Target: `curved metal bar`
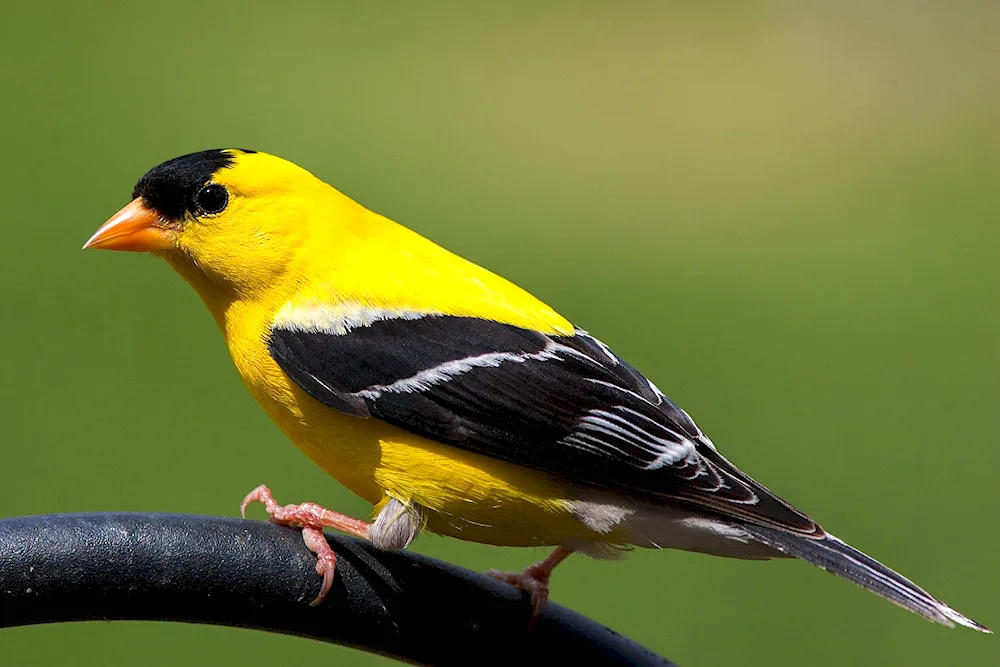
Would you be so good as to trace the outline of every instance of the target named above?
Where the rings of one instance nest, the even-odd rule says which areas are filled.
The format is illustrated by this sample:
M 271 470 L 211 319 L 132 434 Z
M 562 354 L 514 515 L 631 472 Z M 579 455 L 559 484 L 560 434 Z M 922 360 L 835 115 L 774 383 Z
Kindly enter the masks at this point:
M 305 549 L 299 531 L 265 522 L 205 516 L 129 513 L 95 513 L 20 517 L 0 520 L 0 627 L 82 620 L 160 620 L 233 626 L 301 636 L 346 645 L 417 664 L 446 665 L 538 663 L 669 667 L 674 664 L 602 625 L 551 602 L 530 631 L 526 630 L 530 609 L 526 597 L 516 589 L 485 576 L 411 552 L 381 552 L 365 542 L 333 534 L 327 537 L 338 556 L 337 575 L 331 592 L 321 606 L 309 607 L 321 583 L 314 569 L 315 557 Z

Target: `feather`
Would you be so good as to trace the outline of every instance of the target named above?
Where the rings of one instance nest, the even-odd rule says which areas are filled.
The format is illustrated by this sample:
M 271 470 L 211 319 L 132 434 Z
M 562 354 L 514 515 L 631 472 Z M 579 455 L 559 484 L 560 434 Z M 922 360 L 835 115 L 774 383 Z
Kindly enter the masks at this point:
M 951 627 L 957 624 L 991 634 L 989 629 L 958 612 L 906 578 L 872 558 L 828 533 L 822 538 L 816 539 L 761 526 L 743 525 L 744 529 L 757 540 L 783 553 L 799 558 L 858 585 L 900 606 L 935 622 Z

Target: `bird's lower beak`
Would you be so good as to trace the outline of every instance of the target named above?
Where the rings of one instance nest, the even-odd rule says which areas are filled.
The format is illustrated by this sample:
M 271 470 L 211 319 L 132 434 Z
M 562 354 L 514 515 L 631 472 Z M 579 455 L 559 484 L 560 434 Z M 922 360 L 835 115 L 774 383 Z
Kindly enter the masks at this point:
M 136 198 L 110 218 L 84 245 L 84 249 L 102 249 L 126 251 L 147 251 L 165 250 L 174 247 L 172 241 L 173 232 L 164 227 L 158 214 L 145 206 L 141 198 Z

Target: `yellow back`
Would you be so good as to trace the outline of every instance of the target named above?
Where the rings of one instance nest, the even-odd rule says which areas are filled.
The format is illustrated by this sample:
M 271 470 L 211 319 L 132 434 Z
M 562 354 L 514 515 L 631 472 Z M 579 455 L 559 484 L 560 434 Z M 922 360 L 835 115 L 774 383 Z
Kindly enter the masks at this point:
M 555 334 L 571 334 L 573 326 L 545 304 L 512 283 L 444 249 L 429 240 L 384 217 L 370 211 L 293 163 L 268 154 L 233 151 L 234 165 L 218 171 L 212 180 L 226 186 L 230 193 L 230 204 L 220 216 L 188 224 L 178 240 L 186 257 L 167 257 L 199 292 L 219 320 L 232 301 L 252 298 L 276 315 L 282 307 L 309 308 L 317 305 L 383 308 L 483 317 Z

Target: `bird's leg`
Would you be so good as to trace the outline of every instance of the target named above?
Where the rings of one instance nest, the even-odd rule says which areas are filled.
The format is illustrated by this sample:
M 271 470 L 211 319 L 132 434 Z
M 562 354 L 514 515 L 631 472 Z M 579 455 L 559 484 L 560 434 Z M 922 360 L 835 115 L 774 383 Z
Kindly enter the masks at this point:
M 370 539 L 370 524 L 332 511 L 314 503 L 304 503 L 296 505 L 279 505 L 266 485 L 260 485 L 245 497 L 241 505 L 241 515 L 245 517 L 246 507 L 253 502 L 262 502 L 272 522 L 284 525 L 297 525 L 302 527 L 303 538 L 307 548 L 317 555 L 316 571 L 323 579 L 321 590 L 310 605 L 315 606 L 322 602 L 332 586 L 336 564 L 336 556 L 323 535 L 323 528 L 331 528 L 364 539 Z
M 547 602 L 549 592 L 548 585 L 553 569 L 574 551 L 561 545 L 551 554 L 543 560 L 528 567 L 519 573 L 490 570 L 485 574 L 491 577 L 518 587 L 530 594 L 532 613 L 529 629 L 540 615 Z

